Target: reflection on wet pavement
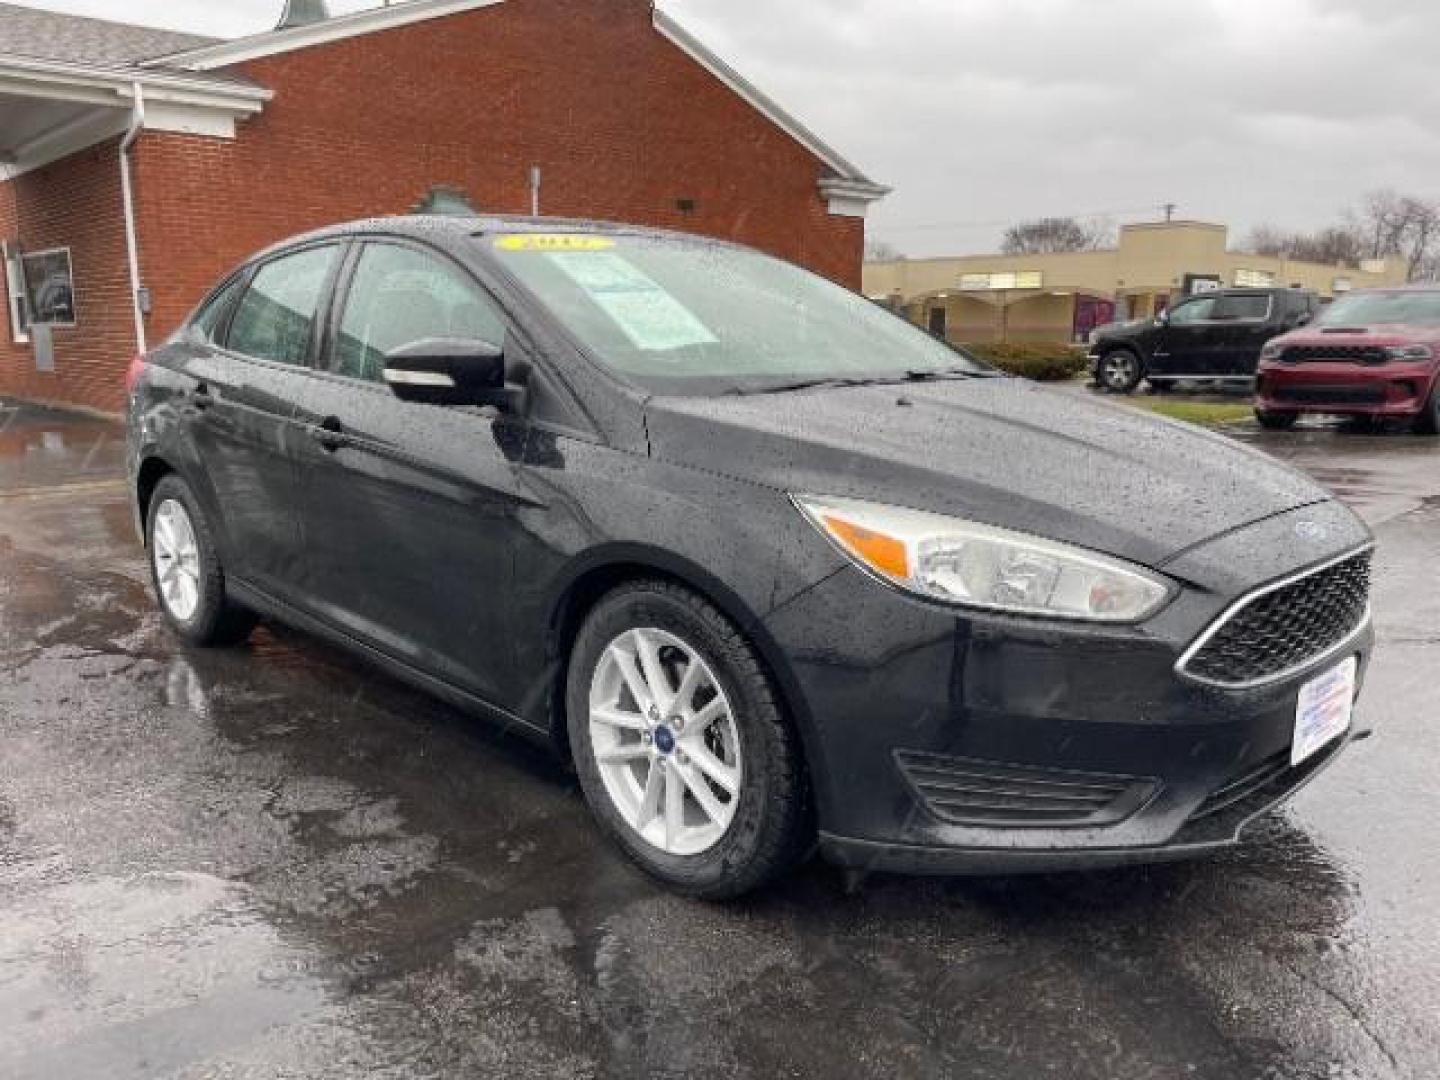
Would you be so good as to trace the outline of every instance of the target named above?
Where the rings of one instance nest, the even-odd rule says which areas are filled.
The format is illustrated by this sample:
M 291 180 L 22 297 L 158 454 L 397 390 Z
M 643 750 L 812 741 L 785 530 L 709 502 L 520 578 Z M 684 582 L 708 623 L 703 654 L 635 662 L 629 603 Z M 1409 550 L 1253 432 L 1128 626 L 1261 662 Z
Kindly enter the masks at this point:
M 849 896 L 832 870 L 812 863 L 774 890 L 726 908 L 680 900 L 654 889 L 600 841 L 569 777 L 549 759 L 299 633 L 269 626 L 240 651 L 186 652 L 159 625 L 114 472 L 94 471 L 90 422 L 40 415 L 11 422 L 0 442 L 0 1077 L 292 1077 L 819 1076 L 1342 1078 L 1434 1077 L 1440 1069 L 1440 872 L 1426 825 L 1440 810 L 1433 682 L 1440 665 L 1440 476 L 1426 443 L 1314 433 L 1257 442 L 1339 482 L 1380 528 L 1377 603 L 1381 644 L 1364 705 L 1379 729 L 1239 850 L 1210 862 L 1102 874 L 943 881 L 879 878 Z M 40 467 L 34 429 L 65 431 L 67 465 Z

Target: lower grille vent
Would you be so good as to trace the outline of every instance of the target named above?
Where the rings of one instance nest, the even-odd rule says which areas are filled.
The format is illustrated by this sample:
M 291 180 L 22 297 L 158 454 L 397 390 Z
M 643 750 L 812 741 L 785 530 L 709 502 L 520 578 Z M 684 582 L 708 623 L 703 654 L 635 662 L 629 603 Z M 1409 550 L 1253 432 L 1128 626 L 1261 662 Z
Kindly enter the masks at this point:
M 1248 798 L 1288 772 L 1290 765 L 1290 752 L 1288 749 L 1273 756 L 1210 794 L 1192 816 L 1192 820 L 1203 818 L 1220 812 Z
M 1147 802 L 1158 786 L 1154 780 L 1133 777 L 1043 769 L 913 751 L 897 751 L 895 756 L 899 768 L 924 805 L 939 819 L 948 823 L 984 827 L 1067 827 L 1109 825 L 1128 817 Z

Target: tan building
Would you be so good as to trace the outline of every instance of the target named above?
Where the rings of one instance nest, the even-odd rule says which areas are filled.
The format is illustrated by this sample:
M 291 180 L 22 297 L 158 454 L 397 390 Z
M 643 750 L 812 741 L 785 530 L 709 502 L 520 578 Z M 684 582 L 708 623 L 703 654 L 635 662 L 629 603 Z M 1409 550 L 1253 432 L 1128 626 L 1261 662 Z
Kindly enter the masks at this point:
M 1406 270 L 1399 260 L 1366 262 L 1359 268 L 1301 262 L 1289 259 L 1236 253 L 1228 250 L 1226 226 L 1197 222 L 1181 221 L 1123 226 L 1116 248 L 1081 252 L 1018 256 L 983 255 L 867 263 L 862 284 L 865 295 L 903 310 L 912 321 L 957 342 L 1084 341 L 1093 327 L 1105 322 L 1151 316 L 1179 295 L 1208 288 L 1239 286 L 1301 286 L 1328 298 L 1352 289 L 1404 283 Z

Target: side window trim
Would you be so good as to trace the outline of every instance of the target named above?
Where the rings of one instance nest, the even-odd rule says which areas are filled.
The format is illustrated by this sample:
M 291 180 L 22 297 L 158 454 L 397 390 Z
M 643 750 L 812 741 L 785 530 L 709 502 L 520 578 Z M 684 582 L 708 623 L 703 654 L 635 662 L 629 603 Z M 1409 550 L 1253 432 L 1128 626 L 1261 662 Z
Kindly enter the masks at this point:
M 246 265 L 232 272 L 202 300 L 186 321 L 186 328 L 193 328 L 212 303 L 220 300 L 226 290 L 235 287 L 235 292 L 226 302 L 226 308 L 206 344 L 216 348 L 225 349 L 231 322 L 241 299 L 248 288 L 255 268 L 251 265 Z
M 387 246 L 404 248 L 435 259 L 450 270 L 493 308 L 504 325 L 506 336 L 505 345 L 509 353 L 512 342 L 516 347 L 514 352 L 528 357 L 532 351 L 529 341 L 511 311 L 477 275 L 462 263 L 446 252 L 408 237 L 378 234 L 359 237 L 351 243 L 334 282 L 333 296 L 325 328 L 322 353 L 318 356 L 315 370 L 322 375 L 368 386 L 380 385 L 372 381 L 344 374 L 337 370 L 336 344 L 359 265 L 366 249 L 373 246 Z
M 244 287 L 226 315 L 223 345 L 217 345 L 229 355 L 251 362 L 273 366 L 296 372 L 312 372 L 317 370 L 323 318 L 331 305 L 340 269 L 348 261 L 352 244 L 344 239 L 327 238 L 274 251 L 250 264 L 240 272 L 245 275 Z M 321 287 L 304 362 L 299 364 L 289 364 L 263 357 L 258 357 L 233 349 L 229 340 L 234 318 L 257 275 L 262 269 L 284 258 L 320 248 L 334 248 L 338 253 Z

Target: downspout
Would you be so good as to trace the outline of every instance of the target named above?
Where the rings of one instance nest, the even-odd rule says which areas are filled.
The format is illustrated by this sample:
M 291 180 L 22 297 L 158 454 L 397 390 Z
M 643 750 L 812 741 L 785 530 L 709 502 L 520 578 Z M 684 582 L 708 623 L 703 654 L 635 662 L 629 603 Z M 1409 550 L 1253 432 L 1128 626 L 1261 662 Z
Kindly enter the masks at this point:
M 140 302 L 140 275 L 133 192 L 132 188 L 130 151 L 144 127 L 145 119 L 145 107 L 142 86 L 135 81 L 132 85 L 133 104 L 131 122 L 120 144 L 119 159 L 124 222 L 132 308 L 137 349 L 141 356 L 148 351 L 144 318 Z

